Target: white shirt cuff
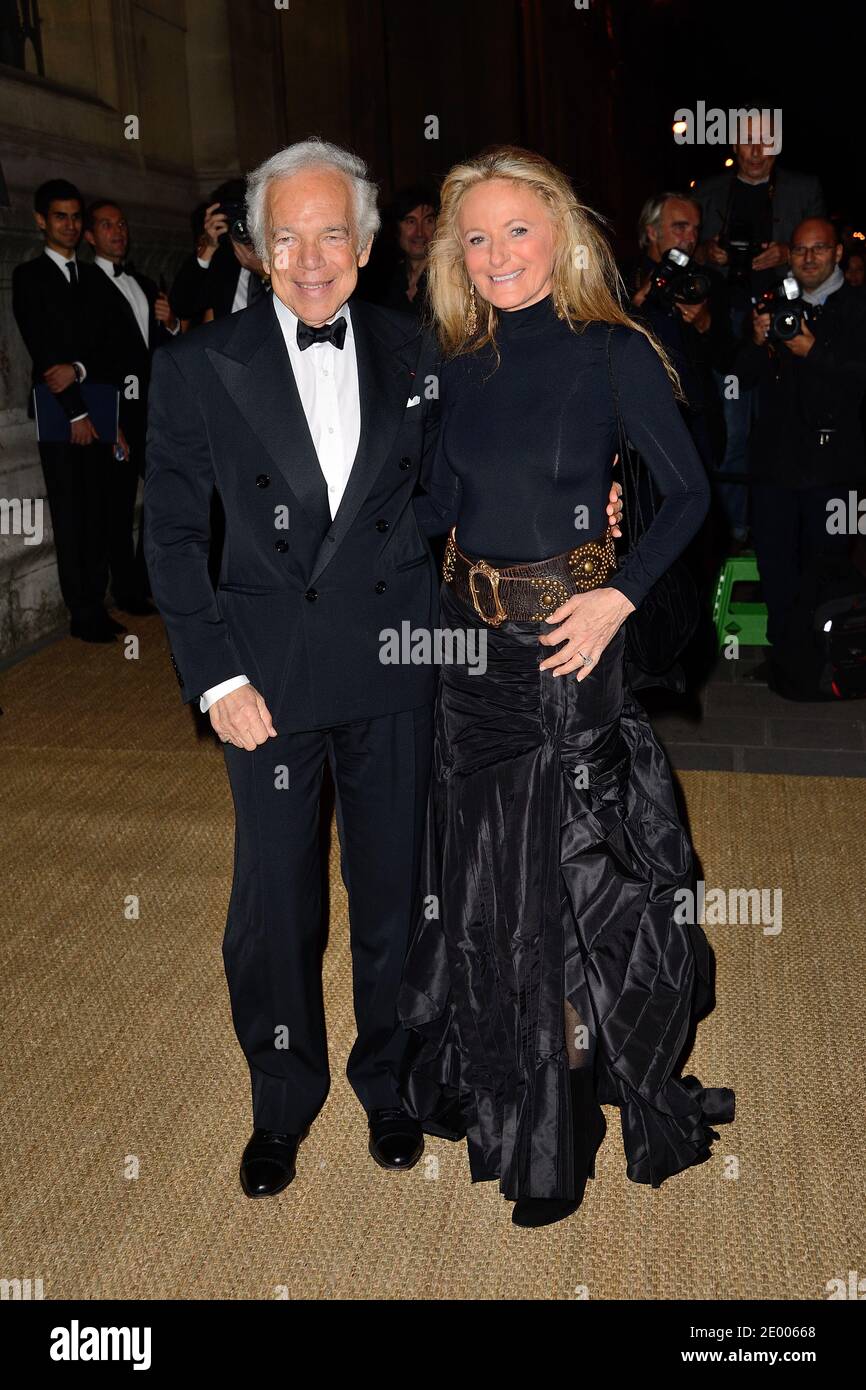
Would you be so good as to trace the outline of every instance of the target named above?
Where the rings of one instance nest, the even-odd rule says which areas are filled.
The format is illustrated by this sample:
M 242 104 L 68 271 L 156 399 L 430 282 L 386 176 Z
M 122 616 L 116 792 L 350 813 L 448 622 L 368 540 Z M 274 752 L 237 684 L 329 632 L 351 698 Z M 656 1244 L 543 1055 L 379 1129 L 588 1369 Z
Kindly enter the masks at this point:
M 228 693 L 250 683 L 248 678 L 244 675 L 238 675 L 206 690 L 200 697 L 200 708 L 202 712 L 207 712 L 211 705 Z
M 81 374 L 81 381 L 86 380 L 87 374 L 86 369 L 82 362 L 77 362 L 73 364 L 79 367 Z
M 197 256 L 196 258 L 198 266 L 203 269 L 210 269 L 210 260 L 203 260 Z

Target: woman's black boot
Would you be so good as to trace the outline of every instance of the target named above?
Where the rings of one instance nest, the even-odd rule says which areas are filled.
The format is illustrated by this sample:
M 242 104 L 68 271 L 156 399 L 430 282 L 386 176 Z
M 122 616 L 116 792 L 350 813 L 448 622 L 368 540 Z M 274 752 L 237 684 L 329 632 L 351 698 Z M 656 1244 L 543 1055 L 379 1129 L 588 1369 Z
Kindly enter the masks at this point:
M 606 1133 L 606 1123 L 603 1112 L 596 1098 L 593 1071 L 590 1067 L 570 1069 L 569 1082 L 571 1090 L 575 1181 L 575 1195 L 573 1199 L 524 1197 L 516 1200 L 512 1214 L 512 1224 L 523 1227 L 536 1227 L 552 1224 L 565 1218 L 577 1210 L 582 1202 L 588 1177 L 594 1177 L 596 1153 Z

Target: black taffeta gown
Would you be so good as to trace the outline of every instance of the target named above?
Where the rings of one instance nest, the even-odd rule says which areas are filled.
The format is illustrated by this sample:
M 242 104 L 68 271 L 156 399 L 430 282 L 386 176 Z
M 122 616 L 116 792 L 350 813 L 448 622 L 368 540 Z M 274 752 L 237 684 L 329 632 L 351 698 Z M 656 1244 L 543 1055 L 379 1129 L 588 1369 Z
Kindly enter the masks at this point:
M 677 889 L 693 887 L 693 851 L 676 806 L 670 768 L 645 714 L 623 682 L 624 626 L 619 630 L 591 674 L 581 682 L 537 669 L 550 650 L 536 640 L 548 624 L 510 621 L 491 629 L 442 584 L 442 627 L 484 629 L 487 670 L 443 664 L 437 698 L 433 772 L 420 884 L 423 899 L 408 951 L 399 1003 L 401 1021 L 412 1033 L 402 1085 L 406 1103 L 427 1133 L 467 1141 L 472 1181 L 498 1180 L 504 1197 L 573 1197 L 575 1186 L 569 1060 L 593 1067 L 598 1102 L 619 1106 L 628 1179 L 658 1187 L 667 1177 L 709 1158 L 714 1124 L 733 1120 L 734 1093 L 677 1073 L 693 1024 L 712 1006 L 711 955 L 703 929 L 675 919 Z

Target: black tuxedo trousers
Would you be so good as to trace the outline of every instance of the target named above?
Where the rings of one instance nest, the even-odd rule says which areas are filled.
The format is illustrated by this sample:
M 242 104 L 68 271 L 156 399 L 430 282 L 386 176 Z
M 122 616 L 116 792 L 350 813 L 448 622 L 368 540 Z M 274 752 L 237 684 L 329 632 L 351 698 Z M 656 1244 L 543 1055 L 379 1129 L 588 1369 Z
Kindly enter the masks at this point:
M 395 1010 L 411 923 L 417 914 L 416 889 L 431 757 L 432 706 L 425 705 L 379 718 L 272 738 L 252 752 L 230 745 L 223 746 L 236 813 L 235 866 L 223 951 L 235 1030 L 250 1067 L 254 1125 L 280 1132 L 303 1132 L 325 1102 L 330 1083 L 321 969 L 324 945 L 322 840 L 319 831 L 319 807 L 325 761 L 329 761 L 334 785 L 342 875 L 348 891 L 356 1037 L 345 1070 L 364 1110 L 400 1104 L 398 1083 L 408 1039 Z

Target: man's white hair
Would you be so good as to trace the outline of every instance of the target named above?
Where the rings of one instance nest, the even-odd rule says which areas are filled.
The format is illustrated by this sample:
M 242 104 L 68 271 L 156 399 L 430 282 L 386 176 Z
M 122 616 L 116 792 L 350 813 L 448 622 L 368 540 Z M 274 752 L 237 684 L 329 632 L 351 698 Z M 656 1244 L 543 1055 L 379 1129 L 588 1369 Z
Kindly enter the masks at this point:
M 353 211 L 353 233 L 356 249 L 359 253 L 380 228 L 381 220 L 377 206 L 377 186 L 367 177 L 368 171 L 365 162 L 353 153 L 316 136 L 284 148 L 261 164 L 248 175 L 246 200 L 248 230 L 257 254 L 264 261 L 270 261 L 268 214 L 268 192 L 271 182 L 289 177 L 303 170 L 317 168 L 330 168 L 344 175 L 351 186 Z

